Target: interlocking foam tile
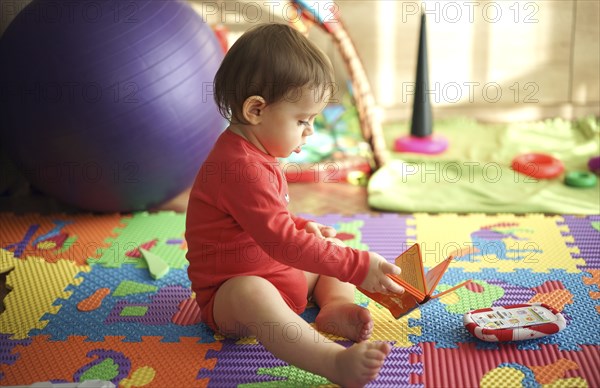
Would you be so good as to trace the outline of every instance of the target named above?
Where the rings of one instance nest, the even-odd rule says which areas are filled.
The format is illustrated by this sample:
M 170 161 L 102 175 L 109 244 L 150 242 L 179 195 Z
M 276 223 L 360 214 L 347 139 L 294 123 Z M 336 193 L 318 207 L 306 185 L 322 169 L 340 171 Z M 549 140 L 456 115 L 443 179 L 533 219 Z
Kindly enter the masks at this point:
M 168 212 L 158 213 L 136 213 L 130 219 L 124 220 L 126 225 L 116 238 L 111 241 L 110 248 L 103 249 L 100 259 L 89 260 L 89 264 L 98 264 L 106 267 L 117 268 L 124 264 L 132 264 L 140 268 L 148 268 L 145 260 L 135 257 L 131 257 L 131 253 L 143 244 L 153 240 L 158 240 L 154 246 L 147 245 L 151 252 L 159 256 L 168 264 L 171 269 L 182 269 L 186 265 L 185 252 L 180 245 L 167 243 L 174 238 L 180 239 L 185 229 L 185 214 Z
M 492 306 L 505 292 L 503 288 L 482 280 L 473 280 L 471 283 L 464 287 L 457 289 L 455 292 L 445 295 L 439 299 L 440 303 L 444 304 L 447 311 L 456 314 L 464 314 L 483 305 Z M 451 285 L 442 284 L 437 288 L 441 292 L 451 288 Z
M 17 340 L 10 339 L 10 335 L 6 334 L 0 334 L 0 365 L 11 365 L 15 363 L 19 357 L 19 353 L 13 353 L 13 348 L 17 346 L 26 346 L 31 343 L 31 339 Z M 0 382 L 4 377 L 4 366 L 0 370 Z
M 340 223 L 348 223 L 358 219 L 363 221 L 363 225 L 360 230 L 362 234 L 362 238 L 361 243 L 365 244 L 369 247 L 368 249 L 379 253 L 389 261 L 393 262 L 397 256 L 407 248 L 407 238 L 414 238 L 414 227 L 410 225 L 414 218 L 410 215 L 384 214 L 372 216 L 368 215 L 357 215 L 352 217 L 337 215 L 312 216 L 308 215 L 302 215 L 308 219 L 313 220 L 322 224 L 333 226 Z
M 421 317 L 421 311 L 417 308 L 396 320 L 388 310 L 374 301 L 370 301 L 367 307 L 368 308 L 375 323 L 371 339 L 373 340 L 394 341 L 394 346 L 407 348 L 413 345 L 412 339 L 416 337 L 420 337 L 422 333 L 421 327 L 413 323 L 418 321 Z
M 243 382 L 247 384 L 263 382 L 276 381 L 281 382 L 281 378 L 274 377 L 267 374 L 257 374 L 258 368 L 268 369 L 278 367 L 286 366 L 287 364 L 276 358 L 261 345 L 236 345 L 236 340 L 226 339 L 222 341 L 222 348 L 218 351 L 209 351 L 206 356 L 207 361 L 212 358 L 216 363 L 215 367 L 210 370 L 200 370 L 197 378 L 209 378 L 209 387 L 235 386 L 238 382 Z M 306 379 L 314 380 L 314 375 L 304 372 Z
M 106 288 L 99 288 L 92 294 L 78 303 L 77 307 L 79 311 L 92 311 L 100 307 L 104 298 L 110 294 L 110 289 Z
M 13 252 L 16 258 L 39 257 L 49 262 L 55 262 L 60 259 L 69 260 L 81 265 L 85 265 L 88 258 L 98 258 L 101 249 L 108 247 L 107 239 L 115 237 L 119 227 L 123 226 L 123 222 L 130 217 L 116 214 L 100 216 L 88 215 L 59 215 L 43 216 L 35 214 L 15 215 L 11 213 L 0 213 L 0 224 L 4 227 L 0 228 L 0 247 Z M 59 233 L 68 236 L 63 246 L 49 245 L 40 243 L 55 238 Z
M 326 379 L 288 365 L 275 357 L 261 345 L 237 345 L 235 340 L 227 339 L 222 341 L 223 347 L 218 351 L 208 351 L 207 358 L 213 357 L 217 359 L 217 365 L 211 370 L 201 370 L 198 378 L 210 378 L 208 387 L 236 386 L 241 380 L 245 383 L 238 386 L 249 387 L 311 387 L 331 384 Z M 377 380 L 371 385 L 390 387 L 395 387 L 422 386 L 411 382 L 422 375 L 423 367 L 420 362 L 416 362 L 413 356 L 421 354 L 421 349 L 416 346 L 408 348 L 394 347 L 387 358 Z M 336 341 L 347 347 L 353 343 L 347 341 Z
M 494 388 L 499 386 L 516 387 L 534 387 L 540 385 L 536 383 L 535 376 L 531 370 L 519 364 L 511 363 L 504 363 L 486 373 L 482 378 L 480 384 L 480 388 Z
M 53 302 L 59 298 L 65 299 L 70 297 L 72 292 L 64 291 L 69 284 L 78 285 L 82 279 L 75 279 L 76 274 L 89 271 L 89 267 L 76 265 L 73 261 L 61 260 L 50 263 L 41 258 L 31 257 L 24 259 L 17 259 L 13 257 L 11 252 L 0 249 L 0 256 L 3 262 L 8 263 L 15 268 L 7 277 L 7 284 L 13 289 L 4 300 L 6 310 L 0 316 L 0 334 L 12 334 L 14 339 L 21 339 L 26 338 L 29 331 L 33 329 L 43 329 L 48 321 L 42 320 L 46 313 L 55 314 L 59 311 L 60 306 L 54 306 Z
M 392 351 L 386 359 L 383 367 L 376 381 L 372 383 L 373 386 L 386 387 L 422 387 L 424 367 L 421 361 L 422 355 L 422 349 L 418 346 L 413 346 L 406 348 L 393 346 Z
M 530 366 L 530 368 L 533 372 L 536 380 L 537 381 L 542 384 L 550 384 L 563 377 L 567 371 L 572 370 L 577 370 L 579 367 L 576 362 L 566 359 L 560 359 L 548 365 L 536 366 Z
M 150 386 L 159 387 L 184 387 L 201 385 L 197 379 L 198 371 L 202 369 L 212 369 L 216 364 L 215 360 L 205 359 L 207 352 L 221 349 L 221 343 L 203 344 L 199 343 L 197 338 L 183 338 L 177 343 L 163 343 L 160 337 L 143 337 L 143 343 L 132 343 L 124 342 L 122 337 L 106 337 L 102 342 L 92 342 L 81 336 L 69 337 L 66 341 L 58 342 L 49 341 L 48 336 L 35 336 L 29 345 L 15 347 L 15 352 L 21 353 L 19 359 L 13 364 L 3 367 L 4 374 L 3 385 L 31 384 L 37 381 L 80 381 L 92 377 L 111 381 L 117 385 L 125 379 L 143 380 L 146 374 L 152 369 L 154 374 Z
M 286 387 L 309 386 L 324 387 L 332 384 L 328 380 L 320 376 L 312 374 L 291 365 L 284 366 L 267 368 L 259 368 L 256 373 L 259 375 L 265 375 L 281 379 L 266 383 L 254 383 L 237 385 L 244 388 L 269 386 L 274 387 Z
M 118 297 L 124 297 L 129 295 L 154 292 L 158 289 L 156 285 L 151 284 L 147 284 L 136 282 L 129 280 L 122 280 L 113 292 L 113 296 Z
M 600 315 L 600 270 L 591 269 L 587 271 L 587 274 L 581 277 L 584 284 L 590 287 L 589 296 L 593 299 L 597 301 L 596 310 Z M 591 277 L 586 275 L 589 274 L 591 275 Z
M 62 305 L 60 314 L 44 317 L 49 319 L 49 323 L 42 331 L 35 331 L 31 334 L 49 334 L 53 340 L 63 341 L 70 336 L 86 336 L 93 341 L 100 341 L 106 336 L 123 336 L 126 342 L 140 342 L 142 336 L 163 336 L 163 342 L 178 341 L 180 337 L 199 337 L 204 342 L 214 342 L 214 333 L 204 325 L 179 325 L 173 322 L 173 318 L 179 311 L 179 306 L 182 301 L 189 299 L 191 293 L 189 280 L 185 270 L 174 270 L 160 280 L 151 280 L 145 268 L 136 268 L 132 265 L 124 265 L 119 268 L 107 268 L 100 266 L 92 266 L 91 272 L 82 275 L 83 280 L 79 286 L 70 288 L 72 295 L 68 300 L 60 301 Z M 77 307 L 80 301 L 84 300 L 98 288 L 104 287 L 114 290 L 126 280 L 158 289 L 153 293 L 140 293 L 116 296 L 112 293 L 104 298 L 102 305 L 93 311 L 82 312 Z M 122 316 L 120 311 L 129 306 L 148 307 L 144 316 Z
M 600 344 L 600 320 L 588 318 L 592 316 L 597 316 L 595 308 L 597 301 L 591 298 L 586 287 L 580 279 L 580 274 L 569 274 L 564 271 L 552 270 L 549 274 L 532 272 L 525 270 L 517 270 L 512 273 L 500 272 L 490 269 L 485 269 L 477 273 L 477 283 L 485 288 L 487 283 L 494 287 L 501 287 L 505 284 L 532 290 L 544 286 L 551 278 L 556 282 L 560 282 L 573 297 L 573 303 L 564 305 L 563 313 L 568 321 L 567 327 L 562 331 L 554 335 L 541 338 L 536 340 L 517 342 L 518 348 L 536 348 L 541 344 L 558 344 L 563 350 L 576 350 L 583 344 L 595 345 Z M 482 348 L 492 348 L 498 346 L 494 343 L 487 343 L 477 340 L 468 333 L 462 323 L 462 314 L 468 310 L 497 306 L 496 301 L 491 300 L 484 292 L 479 293 L 469 292 L 464 300 L 447 300 L 445 296 L 439 300 L 433 300 L 420 307 L 421 315 L 420 323 L 421 327 L 421 333 L 420 337 L 408 336 L 413 343 L 430 342 L 435 342 L 438 347 L 456 347 L 458 343 L 475 342 Z M 456 284 L 474 277 L 473 273 L 451 267 L 441 280 L 440 290 L 447 288 L 446 284 Z M 522 293 L 522 300 L 512 299 L 516 303 L 527 303 L 531 298 L 530 293 Z M 456 293 L 460 296 L 466 293 Z
M 440 349 L 431 343 L 424 343 L 420 345 L 423 350 L 423 364 L 424 368 L 423 379 L 425 386 L 440 387 L 474 387 L 482 385 L 493 387 L 508 386 L 506 380 L 498 380 L 498 370 L 486 378 L 486 374 L 502 365 L 507 366 L 522 365 L 516 370 L 523 372 L 521 376 L 527 380 L 527 376 L 535 375 L 532 370 L 530 375 L 525 369 L 553 364 L 562 359 L 574 362 L 579 367 L 564 370 L 564 378 L 577 378 L 585 380 L 590 387 L 600 386 L 600 371 L 597 367 L 600 363 L 600 346 L 582 346 L 581 351 L 560 351 L 556 345 L 542 345 L 540 350 L 519 350 L 512 344 L 503 344 L 498 350 L 480 350 L 473 344 L 459 344 L 457 349 Z M 512 375 L 519 375 L 510 371 L 500 372 L 499 377 L 507 377 L 506 372 Z M 488 385 L 491 381 L 495 384 Z
M 190 298 L 186 299 L 180 303 L 178 307 L 178 311 L 174 314 L 172 318 L 172 322 L 176 324 L 181 326 L 185 326 L 194 325 L 200 322 L 201 316 L 201 312 L 199 307 L 195 299 L 195 295 L 191 295 Z
M 360 220 L 348 222 L 340 222 L 333 225 L 337 231 L 339 235 L 343 235 L 347 238 L 343 241 L 346 245 L 356 249 L 364 250 L 369 248 L 363 242 L 361 229 L 364 225 L 364 221 Z
M 581 269 L 600 269 L 600 231 L 594 227 L 594 223 L 600 222 L 600 215 L 578 216 L 565 215 L 563 223 L 567 225 L 569 229 L 569 234 L 572 238 L 567 245 L 575 247 L 578 252 L 572 256 L 585 260 L 585 265 L 580 266 Z
M 567 245 L 564 234 L 567 228 L 563 225 L 556 224 L 563 219 L 557 216 L 529 215 L 524 216 L 506 215 L 495 216 L 479 214 L 464 216 L 449 214 L 432 215 L 415 214 L 416 240 L 420 243 L 425 265 L 431 267 L 438 263 L 452 251 L 467 247 L 476 247 L 480 252 L 454 259 L 451 267 L 460 267 L 468 271 L 476 272 L 483 268 L 494 268 L 502 272 L 511 272 L 517 269 L 529 269 L 535 272 L 547 272 L 552 269 L 561 269 L 574 273 L 580 271 L 576 266 L 586 265 L 582 258 L 572 258 L 571 254 L 575 249 Z
M 139 214 L 128 216 L 19 217 L 2 214 L 2 263 L 16 266 L 8 279 L 13 288 L 7 311 L 0 316 L 0 385 L 29 384 L 35 381 L 75 381 L 98 378 L 115 381 L 120 386 L 228 386 L 248 384 L 266 386 L 330 386 L 328 382 L 277 360 L 252 338 L 228 340 L 199 323 L 200 312 L 193 299 L 186 271 L 184 231 L 184 215 L 171 213 Z M 438 292 L 469 279 L 472 283 L 446 296 L 428 302 L 397 320 L 385 309 L 357 291 L 355 302 L 368 308 L 375 322 L 372 340 L 382 340 L 394 345 L 378 379 L 369 386 L 486 386 L 512 376 L 525 385 L 540 375 L 546 386 L 600 386 L 598 371 L 600 346 L 598 242 L 593 225 L 600 217 L 558 217 L 498 215 L 415 215 L 382 214 L 374 215 L 304 217 L 335 227 L 348 245 L 378 252 L 391 262 L 414 241 L 422 244 L 426 267 L 431 267 L 455 249 L 478 245 L 482 252 L 454 260 L 438 285 Z M 526 302 L 539 299 L 561 309 L 569 324 L 562 332 L 542 339 L 500 345 L 485 343 L 471 336 L 462 325 L 462 314 L 470 309 Z M 135 257 L 135 250 L 146 243 L 146 247 L 168 261 L 172 270 L 163 278 L 153 281 L 143 260 Z M 312 325 L 319 308 L 311 305 L 301 316 Z M 87 251 L 75 245 L 85 240 L 90 244 Z M 350 345 L 337 337 L 326 336 L 331 340 Z M 94 220 L 105 226 L 95 229 Z M 14 328 L 23 326 L 17 337 Z

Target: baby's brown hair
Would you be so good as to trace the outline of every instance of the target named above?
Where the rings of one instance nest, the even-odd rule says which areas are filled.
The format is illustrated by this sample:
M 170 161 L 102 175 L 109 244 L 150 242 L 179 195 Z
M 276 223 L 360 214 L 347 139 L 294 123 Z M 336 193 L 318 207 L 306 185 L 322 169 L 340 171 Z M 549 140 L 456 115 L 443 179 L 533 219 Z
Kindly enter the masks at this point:
M 263 24 L 252 28 L 246 32 L 235 42 L 226 55 L 214 78 L 214 97 L 221 115 L 231 121 L 246 123 L 242 114 L 242 108 L 245 100 L 249 97 L 255 95 L 263 97 L 268 105 L 280 101 L 303 87 L 313 89 L 316 98 L 322 99 L 326 93 L 333 93 L 333 68 L 327 56 L 315 45 L 299 32 L 286 24 L 273 24 Z

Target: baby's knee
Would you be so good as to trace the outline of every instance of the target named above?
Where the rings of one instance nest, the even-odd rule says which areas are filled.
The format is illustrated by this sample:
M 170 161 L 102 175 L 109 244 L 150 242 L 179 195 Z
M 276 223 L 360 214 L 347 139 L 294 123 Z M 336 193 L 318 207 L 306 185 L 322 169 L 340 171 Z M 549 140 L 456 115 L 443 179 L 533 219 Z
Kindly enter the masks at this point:
M 262 301 L 266 301 L 275 296 L 279 296 L 278 291 L 274 285 L 264 278 L 256 276 L 240 276 L 229 280 L 221 286 L 218 293 L 221 294 L 221 301 L 226 303 L 238 311 L 255 308 L 256 304 Z

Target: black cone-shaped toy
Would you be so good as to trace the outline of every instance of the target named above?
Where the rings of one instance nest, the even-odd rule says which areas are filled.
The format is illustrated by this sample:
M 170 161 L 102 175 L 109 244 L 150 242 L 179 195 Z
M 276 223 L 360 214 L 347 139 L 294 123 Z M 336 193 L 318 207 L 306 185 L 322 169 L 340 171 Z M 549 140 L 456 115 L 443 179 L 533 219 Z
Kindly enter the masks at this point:
M 399 152 L 407 152 L 431 154 L 437 154 L 442 152 L 447 148 L 448 144 L 447 140 L 443 137 L 438 135 L 433 135 L 433 122 L 431 108 L 431 104 L 429 98 L 429 81 L 426 26 L 426 15 L 423 13 L 421 17 L 415 88 L 410 135 L 398 138 L 395 143 L 395 150 Z
M 427 50 L 426 27 L 426 17 L 424 13 L 421 15 L 420 34 L 416 75 L 415 92 L 413 106 L 411 128 L 411 135 L 418 137 L 425 137 L 432 135 L 432 116 L 428 90 L 429 90 L 429 82 L 428 61 Z

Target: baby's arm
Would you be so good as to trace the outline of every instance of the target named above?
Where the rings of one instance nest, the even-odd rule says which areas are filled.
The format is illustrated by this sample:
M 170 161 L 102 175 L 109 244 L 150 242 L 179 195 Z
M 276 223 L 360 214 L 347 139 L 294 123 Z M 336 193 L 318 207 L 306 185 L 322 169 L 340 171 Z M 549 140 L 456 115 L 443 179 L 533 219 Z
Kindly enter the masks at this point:
M 369 291 L 385 292 L 384 288 L 391 291 L 396 290 L 392 281 L 385 275 L 400 270 L 378 254 L 346 247 L 341 247 L 326 241 L 328 235 L 335 235 L 335 229 L 309 221 L 305 223 L 304 228 L 308 228 L 308 234 L 299 230 L 300 219 L 290 214 L 279 193 L 273 187 L 273 182 L 277 181 L 278 171 L 269 165 L 246 161 L 259 167 L 259 173 L 252 180 L 238 179 L 230 179 L 225 182 L 219 194 L 219 207 L 236 221 L 240 227 L 248 233 L 267 255 L 280 262 L 305 271 L 338 278 L 339 280 L 361 286 Z

